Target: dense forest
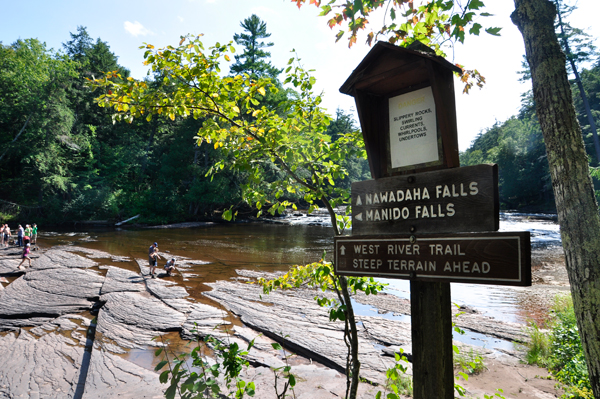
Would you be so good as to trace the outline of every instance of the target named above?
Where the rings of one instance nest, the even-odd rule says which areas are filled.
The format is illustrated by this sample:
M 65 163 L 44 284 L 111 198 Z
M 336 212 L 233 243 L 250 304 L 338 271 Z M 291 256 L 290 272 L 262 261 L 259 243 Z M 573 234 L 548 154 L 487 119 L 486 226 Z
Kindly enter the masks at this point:
M 202 220 L 221 220 L 221 212 L 233 205 L 241 211 L 251 211 L 241 199 L 241 188 L 247 176 L 225 170 L 213 177 L 205 177 L 209 168 L 227 155 L 207 144 L 198 146 L 194 138 L 203 121 L 190 118 L 171 118 L 136 119 L 131 123 L 113 121 L 110 109 L 97 107 L 93 99 L 102 93 L 91 91 L 86 84 L 87 79 L 100 76 L 109 71 L 118 71 L 121 80 L 129 77 L 129 71 L 118 63 L 108 44 L 100 39 L 94 41 L 83 27 L 79 27 L 59 52 L 52 51 L 37 39 L 20 40 L 10 45 L 0 45 L 0 191 L 0 220 L 7 221 L 22 218 L 50 224 L 95 220 L 119 221 L 140 214 L 139 223 L 160 223 Z M 283 71 L 270 64 L 270 53 L 266 50 L 274 44 L 264 41 L 270 36 L 263 21 L 254 15 L 241 22 L 243 32 L 234 36 L 234 40 L 242 49 L 230 69 L 231 74 L 246 73 L 254 77 L 269 77 L 278 89 L 277 93 L 268 92 L 263 101 L 265 106 L 276 109 L 283 96 L 297 95 L 293 90 L 283 88 L 278 76 Z M 327 131 L 333 141 L 341 133 L 357 130 L 356 123 L 348 113 L 338 109 Z M 352 180 L 363 180 L 369 178 L 368 165 L 364 159 L 346 160 L 351 177 L 336 183 L 348 187 Z M 155 74 L 147 77 L 146 82 L 150 85 L 162 78 Z M 289 198 L 298 202 L 302 198 Z
M 499 167 L 499 188 L 501 209 L 534 212 L 555 212 L 555 206 L 551 180 L 542 133 L 537 119 L 532 91 L 522 94 L 520 113 L 503 122 L 498 122 L 478 135 L 468 150 L 461 154 L 461 165 L 465 166 L 483 163 L 497 163 Z M 594 39 L 582 30 L 568 24 L 568 16 L 576 8 L 560 3 L 559 16 L 556 22 L 556 32 L 567 61 L 567 69 L 573 78 L 571 82 L 573 97 L 595 185 L 597 198 L 600 198 L 598 179 L 600 175 L 598 169 L 600 161 L 600 146 L 595 145 L 596 126 L 600 120 L 600 57 L 594 44 Z M 524 60 L 521 81 L 529 81 L 531 76 Z M 589 67 L 578 71 L 582 65 Z
M 140 214 L 139 222 L 150 224 L 202 220 L 220 220 L 222 211 L 232 206 L 249 214 L 250 210 L 241 197 L 242 187 L 249 176 L 225 170 L 212 178 L 205 176 L 210 167 L 227 156 L 210 145 L 197 145 L 194 138 L 203 121 L 190 118 L 137 118 L 131 123 L 114 123 L 110 109 L 98 107 L 93 100 L 101 93 L 91 91 L 86 84 L 87 79 L 98 77 L 109 71 L 120 72 L 112 79 L 126 79 L 130 72 L 119 64 L 108 43 L 91 38 L 84 27 L 79 27 L 59 51 L 54 51 L 37 39 L 20 40 L 9 45 L 0 44 L 0 221 L 23 219 L 51 224 L 95 220 L 119 221 Z M 554 201 L 542 135 L 537 121 L 531 93 L 524 93 L 520 113 L 481 132 L 468 150 L 461 154 L 461 166 L 496 162 L 499 166 L 501 209 L 554 212 Z M 582 32 L 565 24 L 562 38 L 572 62 L 571 73 L 579 65 L 589 66 L 577 74 L 581 82 L 573 81 L 573 93 L 591 165 L 597 167 L 600 157 L 595 150 L 592 128 L 579 88 L 586 93 L 593 120 L 600 121 L 600 64 L 591 39 Z M 282 70 L 271 64 L 266 24 L 254 15 L 240 23 L 243 31 L 232 38 L 241 50 L 228 73 L 271 78 L 278 91 L 264 96 L 264 105 L 276 110 L 283 97 L 298 95 L 291 89 L 284 89 L 279 77 Z M 338 109 L 329 126 L 328 134 L 334 142 L 340 134 L 357 129 L 356 123 L 349 113 Z M 365 159 L 350 159 L 345 161 L 350 176 L 336 184 L 348 187 L 350 182 L 371 178 Z M 151 86 L 162 77 L 150 74 L 145 80 Z M 529 79 L 528 70 L 523 70 L 523 79 Z M 302 198 L 289 198 L 300 203 Z

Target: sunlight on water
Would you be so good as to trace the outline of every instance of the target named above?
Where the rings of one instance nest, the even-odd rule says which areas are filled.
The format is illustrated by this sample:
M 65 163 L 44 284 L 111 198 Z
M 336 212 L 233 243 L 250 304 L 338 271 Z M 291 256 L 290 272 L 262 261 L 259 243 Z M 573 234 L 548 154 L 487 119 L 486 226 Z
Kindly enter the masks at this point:
M 452 302 L 461 305 L 466 305 L 476 308 L 489 316 L 505 321 L 525 323 L 520 315 L 521 305 L 516 295 L 520 288 L 488 285 L 451 283 Z M 507 213 L 501 213 L 500 226 L 500 231 L 530 231 L 532 248 L 542 248 L 550 246 L 561 246 L 559 225 L 553 218 L 546 215 Z M 410 284 L 409 280 L 390 279 L 380 278 L 379 281 L 389 284 L 386 292 L 406 299 L 410 299 Z

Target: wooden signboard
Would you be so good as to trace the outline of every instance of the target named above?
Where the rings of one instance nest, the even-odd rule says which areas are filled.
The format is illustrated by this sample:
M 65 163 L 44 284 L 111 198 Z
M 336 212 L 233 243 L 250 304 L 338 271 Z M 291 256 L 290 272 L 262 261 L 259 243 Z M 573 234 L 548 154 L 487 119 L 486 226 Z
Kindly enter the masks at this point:
M 498 168 L 496 164 L 465 167 L 357 182 L 352 184 L 352 206 L 353 234 L 409 234 L 453 232 L 478 232 L 499 230 Z
M 413 394 L 415 399 L 453 399 L 454 392 L 450 282 L 529 286 L 531 282 L 530 236 L 528 232 L 497 233 L 499 222 L 498 173 L 497 165 L 482 165 L 460 168 L 454 90 L 454 73 L 463 71 L 418 42 L 404 48 L 378 41 L 341 87 L 340 92 L 354 96 L 373 180 L 352 183 L 352 236 L 335 238 L 335 272 L 340 275 L 357 276 L 375 276 L 410 279 L 411 299 L 413 366 Z
M 364 139 L 372 177 L 376 179 L 397 175 L 458 167 L 459 159 L 454 87 L 454 74 L 462 71 L 459 67 L 432 53 L 424 52 L 422 48 L 405 48 L 381 41 L 377 42 L 340 88 L 341 92 L 354 97 Z
M 530 232 L 489 232 L 487 233 L 462 233 L 438 235 L 408 236 L 351 236 L 335 238 L 335 273 L 340 275 L 357 276 L 374 276 L 392 278 L 418 280 L 502 285 L 531 286 Z

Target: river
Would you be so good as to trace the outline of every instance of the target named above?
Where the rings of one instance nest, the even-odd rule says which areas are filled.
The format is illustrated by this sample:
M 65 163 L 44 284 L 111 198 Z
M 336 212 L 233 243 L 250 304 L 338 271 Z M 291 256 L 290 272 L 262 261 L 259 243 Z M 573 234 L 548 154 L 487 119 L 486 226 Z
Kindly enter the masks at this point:
M 241 268 L 271 272 L 287 270 L 291 265 L 309 263 L 319 260 L 324 252 L 330 252 L 333 247 L 332 229 L 327 215 L 316 215 L 311 217 L 303 216 L 289 219 L 284 223 L 240 223 L 214 224 L 191 228 L 136 228 L 67 230 L 41 231 L 39 241 L 42 246 L 75 245 L 105 251 L 118 256 L 129 257 L 133 261 L 119 262 L 102 260 L 102 264 L 108 264 L 140 272 L 134 258 L 146 259 L 149 245 L 156 241 L 162 254 L 183 260 L 182 274 L 173 278 L 185 286 L 191 297 L 198 301 L 209 302 L 201 293 L 211 288 L 204 284 L 236 276 L 235 269 Z M 468 305 L 498 319 L 526 324 L 536 311 L 523 304 L 519 291 L 500 286 L 465 284 L 452 283 L 452 301 L 459 305 Z M 560 237 L 559 226 L 553 219 L 543 215 L 505 213 L 501 215 L 500 231 L 529 230 L 532 235 L 532 247 L 541 250 L 560 247 Z M 404 298 L 409 298 L 409 282 L 404 280 L 379 279 L 389 285 L 386 291 Z M 462 339 L 482 346 L 502 348 L 511 345 L 476 334 L 470 334 Z M 373 315 L 373 310 L 368 306 L 357 304 L 357 313 Z M 383 315 L 390 318 L 399 318 L 392 315 Z

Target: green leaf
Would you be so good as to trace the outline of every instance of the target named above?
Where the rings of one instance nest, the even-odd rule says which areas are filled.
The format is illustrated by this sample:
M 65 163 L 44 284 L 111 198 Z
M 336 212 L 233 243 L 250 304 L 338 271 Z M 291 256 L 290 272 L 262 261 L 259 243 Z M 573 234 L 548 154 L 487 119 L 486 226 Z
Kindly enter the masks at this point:
M 175 385 L 171 385 L 165 392 L 164 394 L 166 399 L 174 399 L 177 392 L 177 386 Z
M 482 25 L 478 23 L 474 23 L 470 30 L 469 31 L 470 34 L 479 35 L 480 31 L 480 30 L 482 27 Z
M 271 344 L 273 348 L 273 349 L 278 350 L 283 350 L 282 346 L 278 343 L 273 343 Z
M 164 384 L 165 383 L 168 381 L 168 378 L 170 374 L 170 370 L 166 370 L 162 372 L 159 377 L 159 381 Z
M 255 384 L 252 380 L 252 382 L 248 383 L 245 390 L 248 395 L 250 396 L 254 396 L 255 394 Z
M 500 32 L 502 28 L 501 27 L 498 27 L 494 28 L 488 28 L 484 30 L 488 33 L 488 34 L 496 36 L 500 36 Z
M 478 0 L 470 0 L 468 4 L 468 9 L 473 10 L 477 10 L 483 7 L 484 7 L 484 3 L 482 1 Z
M 158 371 L 163 368 L 166 364 L 168 364 L 169 363 L 165 360 L 164 360 L 160 362 L 156 365 L 154 370 L 157 371 Z

